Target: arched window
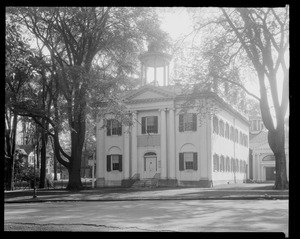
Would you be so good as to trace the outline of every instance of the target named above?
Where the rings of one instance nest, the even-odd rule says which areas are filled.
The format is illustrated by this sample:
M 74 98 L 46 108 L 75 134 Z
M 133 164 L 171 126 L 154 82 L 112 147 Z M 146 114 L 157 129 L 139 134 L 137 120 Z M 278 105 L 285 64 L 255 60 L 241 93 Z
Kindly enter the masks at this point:
M 226 160 L 226 172 L 230 172 L 230 159 L 227 155 Z
M 231 160 L 231 172 L 235 172 L 235 161 L 232 157 Z
M 242 160 L 240 160 L 240 172 L 243 173 L 244 171 L 244 161 Z
M 156 156 L 156 153 L 154 152 L 149 152 L 144 154 L 145 157 L 150 156 Z
M 215 172 L 218 171 L 219 171 L 219 156 L 216 154 L 214 154 L 213 159 L 213 163 L 214 167 L 213 168 Z
M 218 120 L 218 119 L 215 115 L 213 118 L 213 133 L 219 134 L 217 133 L 219 133 Z
M 225 171 L 225 166 L 224 157 L 225 156 L 221 155 L 220 160 L 220 171 L 223 172 Z
M 235 164 L 236 168 L 235 166 L 236 169 L 236 172 L 239 172 L 239 160 L 238 159 L 234 160 L 236 161 L 236 166 Z

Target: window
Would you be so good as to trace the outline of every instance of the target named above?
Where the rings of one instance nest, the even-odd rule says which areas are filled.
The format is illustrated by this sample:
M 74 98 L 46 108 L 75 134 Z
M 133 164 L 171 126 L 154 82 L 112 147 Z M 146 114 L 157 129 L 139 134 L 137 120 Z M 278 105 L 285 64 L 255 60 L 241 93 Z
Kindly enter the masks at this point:
M 238 142 L 238 131 L 239 130 L 235 129 L 235 140 L 234 140 L 237 144 Z
M 158 116 L 151 116 L 147 117 L 142 117 L 142 134 L 153 133 L 158 133 Z
M 107 136 L 116 135 L 120 135 L 118 136 L 122 135 L 122 125 L 115 119 L 109 119 L 111 120 L 107 120 Z
M 240 170 L 239 165 L 239 160 L 237 158 L 235 164 L 235 168 L 236 170 L 234 171 L 239 172 L 239 168 Z
M 213 162 L 214 168 L 213 166 L 214 171 L 219 171 L 219 156 L 216 154 L 214 154 L 213 158 Z
M 230 140 L 234 141 L 234 128 L 232 125 L 230 128 Z
M 235 172 L 235 162 L 233 158 L 231 158 L 231 172 Z
M 218 119 L 215 115 L 213 118 L 213 132 L 217 134 L 219 133 L 218 120 Z
M 122 155 L 107 155 L 107 170 L 108 172 L 113 171 L 122 171 Z
M 225 156 L 221 155 L 220 160 L 220 171 L 223 172 L 225 171 L 225 166 L 224 157 Z
M 179 153 L 179 169 L 180 171 L 189 170 L 193 170 L 197 171 L 197 153 L 195 152 L 186 152 L 184 153 Z
M 219 131 L 220 136 L 223 136 L 224 138 L 224 121 L 222 120 L 220 120 L 220 133 Z
M 188 113 L 184 114 L 180 114 L 179 117 L 179 132 L 188 131 L 197 131 L 197 115 L 194 113 Z
M 244 161 L 240 160 L 239 165 L 240 163 L 240 172 L 244 172 Z
M 243 133 L 240 131 L 239 143 L 242 145 L 243 145 Z
M 253 120 L 252 123 L 252 129 L 253 131 L 257 131 L 258 130 L 257 125 L 257 120 Z
M 226 172 L 230 172 L 230 158 L 228 157 L 226 157 Z
M 229 125 L 230 124 L 226 123 L 225 132 L 225 138 L 229 139 Z

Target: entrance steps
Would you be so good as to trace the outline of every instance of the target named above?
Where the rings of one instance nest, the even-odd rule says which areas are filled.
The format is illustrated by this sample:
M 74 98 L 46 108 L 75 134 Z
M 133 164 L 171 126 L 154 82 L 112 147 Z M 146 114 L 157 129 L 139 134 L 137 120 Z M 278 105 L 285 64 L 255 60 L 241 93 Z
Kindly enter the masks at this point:
M 151 178 L 147 179 L 143 179 L 135 182 L 132 186 L 133 188 L 146 187 L 157 187 L 158 185 L 158 179 L 154 178 Z

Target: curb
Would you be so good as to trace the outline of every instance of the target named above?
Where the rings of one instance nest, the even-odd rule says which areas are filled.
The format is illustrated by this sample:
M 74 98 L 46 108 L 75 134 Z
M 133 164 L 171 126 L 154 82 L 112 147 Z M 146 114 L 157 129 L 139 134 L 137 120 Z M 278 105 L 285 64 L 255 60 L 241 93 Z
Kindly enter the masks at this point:
M 289 196 L 282 195 L 279 195 L 275 196 L 256 196 L 250 197 L 252 196 L 240 197 L 204 197 L 200 198 L 194 197 L 178 197 L 172 198 L 172 197 L 150 198 L 136 198 L 114 199 L 49 199 L 51 200 L 45 199 L 28 199 L 16 201 L 5 201 L 3 202 L 8 204 L 21 203 L 33 203 L 54 202 L 104 202 L 125 201 L 155 201 L 164 200 L 168 201 L 175 200 L 288 200 Z

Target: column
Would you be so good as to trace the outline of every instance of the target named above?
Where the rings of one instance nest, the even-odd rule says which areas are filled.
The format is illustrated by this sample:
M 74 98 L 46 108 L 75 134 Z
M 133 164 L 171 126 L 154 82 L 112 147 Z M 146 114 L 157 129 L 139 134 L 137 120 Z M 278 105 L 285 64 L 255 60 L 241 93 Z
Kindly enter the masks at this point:
M 160 109 L 161 115 L 161 128 L 160 126 L 161 132 L 160 131 L 161 136 L 161 179 L 166 179 L 167 177 L 167 156 L 166 139 L 166 109 Z
M 129 135 L 129 126 L 125 126 L 124 128 L 125 128 L 123 133 L 124 141 L 123 140 L 124 148 L 124 153 L 123 157 L 124 159 L 123 161 L 124 179 L 128 179 L 129 177 L 129 173 L 130 163 L 129 158 L 130 160 L 130 152 Z
M 167 84 L 169 85 L 169 64 L 167 67 L 167 81 L 168 83 Z
M 169 178 L 174 179 L 176 178 L 175 174 L 176 170 L 176 165 L 175 148 L 175 110 L 176 109 L 173 108 L 169 109 L 169 123 L 168 136 L 169 140 L 168 157 L 169 177 Z
M 103 119 L 101 119 L 100 122 L 97 123 L 96 128 L 96 137 L 97 141 L 96 148 L 96 187 L 102 187 L 104 186 L 105 178 L 105 157 L 106 159 L 105 152 L 105 132 L 106 132 L 105 128 L 101 128 L 103 124 Z
M 163 85 L 166 86 L 166 66 L 164 66 L 163 69 Z
M 132 124 L 131 135 L 132 139 L 131 150 L 131 177 L 135 175 L 136 176 L 138 176 L 134 174 L 137 174 L 137 139 L 137 119 L 138 121 L 137 116 L 138 116 L 137 112 L 133 112 L 132 114 L 133 126 Z
M 156 67 L 156 65 L 154 68 L 154 82 L 156 86 L 157 73 Z
M 143 67 L 144 69 L 142 62 L 141 64 L 141 77 L 142 87 L 144 84 L 143 71 Z

